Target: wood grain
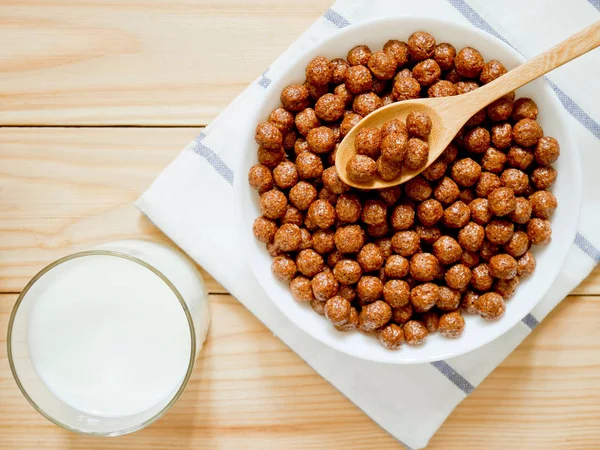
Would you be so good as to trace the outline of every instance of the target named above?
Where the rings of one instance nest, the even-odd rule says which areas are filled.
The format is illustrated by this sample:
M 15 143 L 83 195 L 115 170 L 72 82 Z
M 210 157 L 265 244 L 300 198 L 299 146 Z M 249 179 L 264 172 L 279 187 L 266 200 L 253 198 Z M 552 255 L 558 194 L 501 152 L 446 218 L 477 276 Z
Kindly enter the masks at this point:
M 9 125 L 72 124 L 83 125 L 133 124 L 140 125 L 206 125 L 251 82 L 255 79 L 320 15 L 330 6 L 332 0 L 310 0 L 299 2 L 284 0 L 177 0 L 80 1 L 3 0 L 0 6 L 0 124 Z
M 161 171 L 200 131 L 193 129 L 117 129 L 99 128 L 85 129 L 63 128 L 0 128 L 0 292 L 18 292 L 35 273 L 53 260 L 73 252 L 88 249 L 98 244 L 126 238 L 140 237 L 168 241 L 165 237 L 132 204 Z M 204 272 L 209 292 L 226 292 L 218 283 Z
M 178 448 L 211 449 L 249 448 L 266 449 L 318 449 L 331 448 L 362 449 L 366 448 L 401 449 L 401 445 L 376 425 L 356 407 L 313 371 L 230 295 L 211 295 L 212 323 L 207 343 L 200 356 L 191 382 L 181 399 L 165 417 L 143 431 L 117 439 L 94 439 L 70 434 L 49 423 L 33 410 L 19 392 L 9 372 L 5 343 L 7 319 L 17 295 L 0 295 L 0 434 L 0 449 L 91 449 L 136 450 Z M 568 298 L 453 413 L 433 439 L 428 449 L 471 448 L 502 449 L 508 448 L 547 449 L 564 448 L 567 441 L 569 450 L 596 448 L 600 434 L 600 386 L 597 381 L 600 368 L 600 342 L 597 338 L 597 318 L 600 313 L 600 303 L 596 297 Z

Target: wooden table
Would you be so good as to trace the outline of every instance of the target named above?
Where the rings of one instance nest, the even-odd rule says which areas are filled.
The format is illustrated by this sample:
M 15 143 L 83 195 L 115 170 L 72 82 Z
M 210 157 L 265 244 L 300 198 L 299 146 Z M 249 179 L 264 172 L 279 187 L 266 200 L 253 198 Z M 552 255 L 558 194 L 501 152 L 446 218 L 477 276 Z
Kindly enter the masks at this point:
M 9 313 L 20 290 L 39 269 L 56 258 L 103 242 L 130 237 L 168 240 L 131 205 L 134 200 L 196 134 L 328 7 L 330 0 L 291 2 L 284 0 L 160 0 L 86 1 L 4 0 L 0 6 L 0 340 L 0 449 L 253 449 L 308 448 L 313 449 L 364 448 L 397 449 L 402 447 L 293 353 L 206 273 L 214 315 L 211 332 L 190 384 L 182 398 L 164 418 L 143 431 L 117 439 L 94 439 L 67 433 L 39 416 L 20 394 L 10 374 L 4 341 Z M 600 429 L 600 269 L 575 290 L 489 378 L 456 409 L 431 442 L 430 449 L 477 448 L 593 449 L 599 447 Z

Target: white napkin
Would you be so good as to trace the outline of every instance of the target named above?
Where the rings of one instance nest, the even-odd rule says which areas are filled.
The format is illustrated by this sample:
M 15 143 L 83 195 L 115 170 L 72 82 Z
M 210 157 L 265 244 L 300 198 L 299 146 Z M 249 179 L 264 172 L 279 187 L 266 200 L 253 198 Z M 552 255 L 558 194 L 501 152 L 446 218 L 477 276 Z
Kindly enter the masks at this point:
M 483 348 L 462 356 L 429 364 L 403 366 L 385 365 L 356 359 L 337 352 L 316 341 L 297 328 L 275 307 L 255 280 L 238 250 L 233 210 L 233 182 L 236 153 L 242 148 L 235 127 L 264 94 L 271 81 L 301 53 L 315 42 L 334 33 L 340 28 L 379 16 L 402 15 L 432 16 L 465 24 L 471 24 L 505 40 L 527 57 L 536 55 L 600 18 L 598 0 L 556 0 L 550 9 L 544 0 L 490 2 L 483 0 L 438 0 L 404 1 L 340 0 L 320 18 L 257 80 L 252 84 L 219 115 L 212 124 L 172 162 L 137 202 L 137 207 L 189 255 L 209 272 L 295 352 L 381 426 L 409 448 L 423 448 L 457 404 L 465 398 L 600 261 L 600 180 L 593 169 L 600 167 L 600 64 L 598 52 L 589 54 L 549 75 L 552 87 L 571 116 L 570 126 L 576 137 L 583 162 L 585 195 L 581 223 L 565 268 L 544 300 L 511 331 Z M 396 396 L 389 386 L 410 385 L 411 389 Z M 407 403 L 414 405 L 408 412 L 403 406 Z

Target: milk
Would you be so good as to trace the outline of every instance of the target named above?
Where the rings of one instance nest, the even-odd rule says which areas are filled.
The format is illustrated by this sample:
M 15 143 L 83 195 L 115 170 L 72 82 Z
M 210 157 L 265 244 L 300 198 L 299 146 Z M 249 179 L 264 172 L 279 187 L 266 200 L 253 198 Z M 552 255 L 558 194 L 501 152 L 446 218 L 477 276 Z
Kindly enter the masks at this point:
M 113 418 L 131 416 L 163 406 L 178 391 L 195 356 L 191 343 L 196 342 L 196 352 L 203 343 L 208 325 L 208 306 L 203 284 L 193 265 L 174 249 L 143 241 L 121 241 L 101 248 L 126 253 L 142 259 L 160 270 L 176 287 L 183 297 L 193 319 L 195 334 L 191 331 L 188 318 L 175 292 L 158 276 L 146 267 L 126 259 L 107 255 L 86 256 L 63 263 L 48 272 L 28 294 L 32 298 L 29 315 L 28 342 L 31 362 L 43 384 L 62 402 L 80 412 L 99 418 Z

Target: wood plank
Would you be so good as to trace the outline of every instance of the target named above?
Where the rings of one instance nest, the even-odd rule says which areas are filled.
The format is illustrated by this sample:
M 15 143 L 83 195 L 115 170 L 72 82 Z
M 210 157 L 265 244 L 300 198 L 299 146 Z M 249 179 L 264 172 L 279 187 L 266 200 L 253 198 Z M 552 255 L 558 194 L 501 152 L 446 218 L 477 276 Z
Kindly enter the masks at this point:
M 298 2 L 283 0 L 182 0 L 175 3 L 169 0 L 91 1 L 68 0 L 50 2 L 43 0 L 6 0 L 0 3 L 0 124 L 9 125 L 73 124 L 206 125 L 251 82 L 255 79 L 331 4 L 331 0 L 309 0 Z
M 188 128 L 173 129 L 45 128 L 0 128 L 0 292 L 18 292 L 35 273 L 52 261 L 65 255 L 119 239 L 140 237 L 162 241 L 168 240 L 153 224 L 134 208 L 133 203 L 161 171 L 200 131 Z M 208 274 L 204 273 L 209 292 L 226 292 L 223 288 Z
M 8 316 L 16 296 L 0 294 L 0 448 L 21 449 L 103 449 L 126 450 L 172 448 L 214 449 L 218 448 L 277 449 L 288 447 L 296 449 L 365 448 L 398 449 L 402 447 L 288 349 L 230 295 L 211 295 L 212 323 L 207 344 L 202 352 L 192 380 L 182 398 L 165 417 L 145 430 L 117 439 L 101 440 L 72 435 L 52 425 L 35 412 L 22 397 L 10 375 L 6 355 L 5 339 Z M 595 449 L 600 435 L 600 388 L 597 375 L 600 368 L 600 332 L 597 326 L 600 304 L 595 296 L 568 298 L 453 413 L 433 439 L 428 449 L 469 448 L 503 449 L 508 448 L 547 449 L 576 449 Z

